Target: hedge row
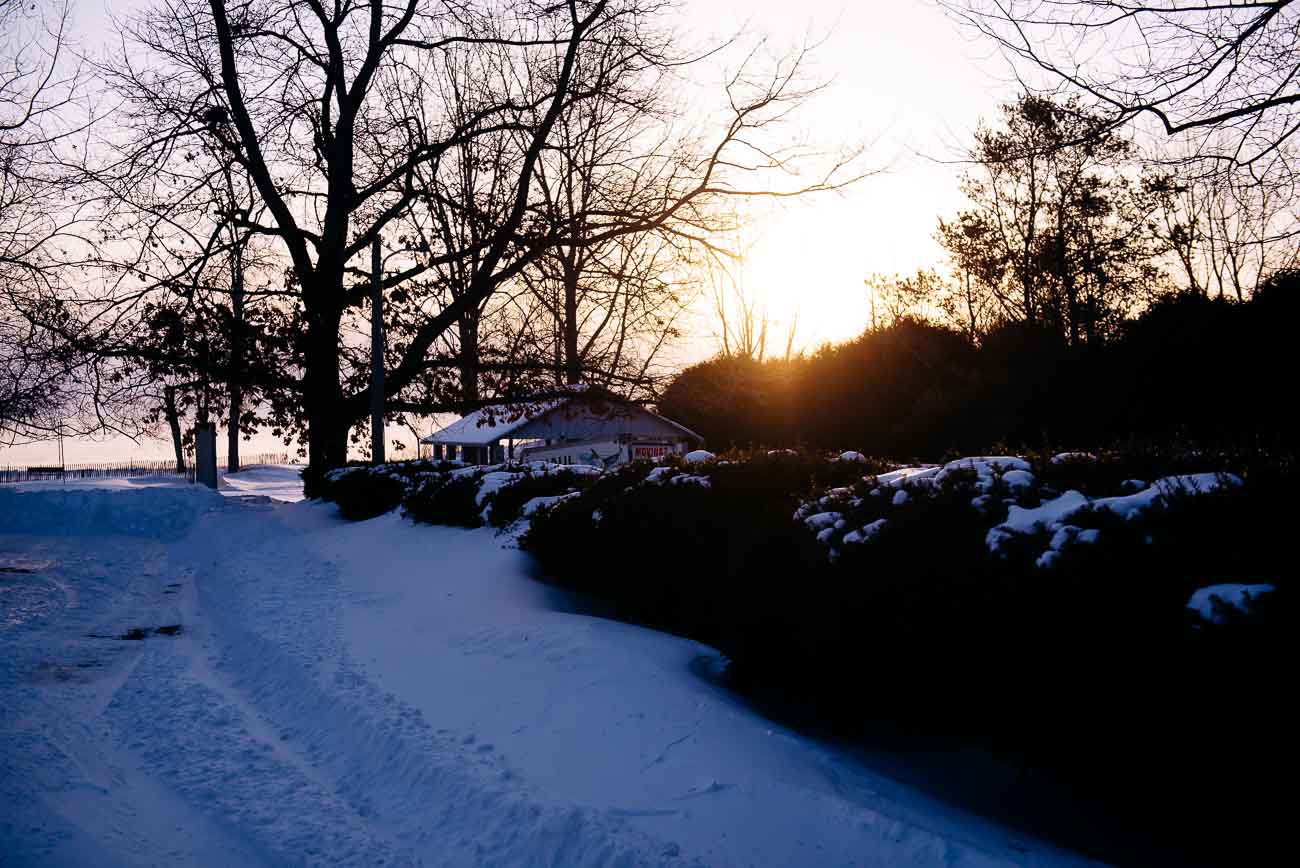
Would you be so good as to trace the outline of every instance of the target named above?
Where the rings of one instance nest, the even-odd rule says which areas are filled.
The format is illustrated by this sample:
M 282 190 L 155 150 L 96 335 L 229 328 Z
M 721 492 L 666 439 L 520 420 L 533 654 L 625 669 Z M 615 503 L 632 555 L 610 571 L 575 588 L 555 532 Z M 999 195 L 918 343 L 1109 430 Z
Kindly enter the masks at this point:
M 327 473 L 317 488 L 319 498 L 336 503 L 342 516 L 353 521 L 373 518 L 401 507 L 404 514 L 417 522 L 475 528 L 488 524 L 502 529 L 521 518 L 530 501 L 555 497 L 580 490 L 592 483 L 594 471 L 584 467 L 570 467 L 541 463 L 488 466 L 467 466 L 459 462 L 422 460 L 374 466 L 358 465 Z
M 535 518 L 521 542 L 554 581 L 601 597 L 622 617 L 709 642 L 728 656 L 730 683 L 765 703 L 850 738 L 882 726 L 983 744 L 1026 766 L 1049 771 L 1131 828 L 1143 828 L 1157 840 L 1158 857 L 1210 863 L 1263 842 L 1259 823 L 1281 811 L 1263 783 L 1292 732 L 1281 688 L 1287 681 L 1283 649 L 1296 623 L 1287 542 L 1297 481 L 1293 462 L 1255 463 L 1242 482 L 1225 475 L 1182 488 L 1168 485 L 1145 508 L 1126 514 L 1099 506 L 1081 509 L 1064 528 L 1001 533 L 994 551 L 989 534 L 1018 510 L 1032 509 L 1074 490 L 1092 498 L 1130 495 L 1115 508 L 1143 500 L 1154 477 L 1196 469 L 1241 469 L 1232 456 L 1170 453 L 1165 455 L 1036 457 L 1023 472 L 982 474 L 956 466 L 941 478 L 889 486 L 837 462 L 816 482 L 779 459 L 670 470 L 651 482 L 603 481 Z M 1269 584 L 1276 588 L 1238 609 L 1221 605 L 1217 623 L 1187 609 L 1193 591 L 1217 583 Z M 1196 841 L 1179 837 L 1191 822 L 1205 824 Z
M 1063 782 L 1125 828 L 1149 832 L 1152 849 L 1104 852 L 1136 862 L 1249 863 L 1252 848 L 1266 848 L 1282 808 L 1265 783 L 1294 730 L 1284 687 L 1296 623 L 1289 534 L 1297 477 L 1294 459 L 1255 453 L 1214 453 L 1167 446 L 1140 451 L 957 463 L 890 476 L 884 463 L 781 452 L 734 454 L 703 464 L 631 464 L 597 475 L 552 465 L 476 468 L 427 463 L 345 471 L 328 481 L 327 494 L 347 517 L 367 517 L 399 506 L 415 520 L 471 527 L 508 525 L 530 512 L 520 544 L 536 557 L 550 581 L 600 597 L 620 617 L 705 641 L 729 657 L 728 681 L 772 711 L 852 739 L 884 728 L 979 744 Z M 1195 590 L 1222 583 L 1274 586 L 1238 608 L 1221 602 L 1210 620 L 1187 608 Z M 1064 497 L 1091 503 L 1052 525 L 1015 529 L 1015 518 Z M 1186 486 L 1151 487 L 1159 477 L 1218 470 Z

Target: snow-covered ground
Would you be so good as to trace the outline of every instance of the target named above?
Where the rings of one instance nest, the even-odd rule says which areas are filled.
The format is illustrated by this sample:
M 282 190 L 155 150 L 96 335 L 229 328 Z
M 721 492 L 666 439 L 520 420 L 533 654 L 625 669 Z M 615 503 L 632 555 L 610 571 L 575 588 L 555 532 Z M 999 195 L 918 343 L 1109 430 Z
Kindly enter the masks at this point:
M 0 865 L 180 865 L 915 866 L 1077 865 L 1084 860 L 952 808 L 758 716 L 697 674 L 718 666 L 716 651 L 694 642 L 573 612 L 565 597 L 531 578 L 529 559 L 490 532 L 413 525 L 394 514 L 351 525 L 320 503 L 280 503 L 301 497 L 294 468 L 268 468 L 231 477 L 222 493 L 274 497 L 225 497 L 171 480 L 115 481 L 108 486 L 38 483 L 0 491 Z

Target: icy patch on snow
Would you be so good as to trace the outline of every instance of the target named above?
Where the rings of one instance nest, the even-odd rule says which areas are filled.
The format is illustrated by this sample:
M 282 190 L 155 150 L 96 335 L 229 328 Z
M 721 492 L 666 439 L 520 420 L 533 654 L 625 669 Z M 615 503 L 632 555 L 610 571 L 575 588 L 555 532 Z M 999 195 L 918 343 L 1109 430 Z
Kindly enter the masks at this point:
M 1187 604 L 1187 608 L 1193 610 L 1203 619 L 1209 622 L 1219 624 L 1224 620 L 1223 614 L 1215 609 L 1214 601 L 1218 600 L 1220 604 L 1244 613 L 1249 611 L 1251 604 L 1262 595 L 1271 593 L 1276 589 L 1270 584 L 1255 584 L 1251 585 L 1231 583 L 1225 583 L 1200 588 L 1192 594 Z

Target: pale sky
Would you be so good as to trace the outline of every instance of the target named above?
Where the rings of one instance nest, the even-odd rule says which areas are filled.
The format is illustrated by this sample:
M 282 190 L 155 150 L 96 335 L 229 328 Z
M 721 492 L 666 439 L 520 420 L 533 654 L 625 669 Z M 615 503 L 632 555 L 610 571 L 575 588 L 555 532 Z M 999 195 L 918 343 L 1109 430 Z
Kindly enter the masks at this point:
M 951 160 L 967 142 L 981 117 L 991 117 L 998 103 L 1014 96 L 1000 60 L 987 54 L 987 46 L 970 40 L 929 0 L 681 0 L 682 14 L 691 34 L 724 36 L 744 27 L 750 35 L 766 34 L 775 50 L 812 39 L 826 38 L 814 56 L 813 74 L 831 85 L 798 115 L 791 132 L 832 150 L 857 141 L 870 144 L 864 166 L 884 170 L 848 191 L 780 205 L 749 228 L 746 240 L 751 247 L 741 275 L 748 290 L 763 300 L 780 335 L 793 315 L 799 315 L 797 345 L 808 347 L 849 338 L 863 331 L 869 315 L 862 279 L 872 272 L 894 273 L 941 265 L 941 253 L 932 237 L 938 217 L 952 215 L 962 204 L 956 184 L 960 168 L 934 160 Z M 65 441 L 68 463 L 168 455 L 170 444 L 163 440 L 134 443 L 120 439 L 103 442 Z M 102 0 L 79 3 L 77 25 L 88 45 L 109 33 Z M 0 451 L 0 465 L 57 461 L 57 445 L 37 444 Z M 679 352 L 685 362 L 713 353 L 712 324 L 702 312 L 694 326 L 699 335 Z M 278 451 L 283 448 L 268 434 L 243 447 L 249 451 Z M 117 0 L 106 5 L 117 13 L 136 5 L 140 0 Z

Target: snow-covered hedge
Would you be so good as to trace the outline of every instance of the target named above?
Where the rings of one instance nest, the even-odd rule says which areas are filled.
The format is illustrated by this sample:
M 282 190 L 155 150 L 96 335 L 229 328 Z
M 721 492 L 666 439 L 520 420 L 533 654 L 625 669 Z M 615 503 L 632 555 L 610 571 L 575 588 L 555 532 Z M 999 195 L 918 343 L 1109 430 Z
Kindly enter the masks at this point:
M 549 580 L 599 596 L 615 615 L 709 642 L 727 655 L 729 683 L 781 708 L 793 708 L 851 736 L 865 724 L 934 731 L 985 745 L 1068 778 L 1072 786 L 1110 791 L 1117 778 L 1190 812 L 1243 790 L 1235 775 L 1266 752 L 1283 717 L 1275 708 L 1295 627 L 1290 543 L 1294 494 L 1300 482 L 1293 463 L 1243 465 L 1208 454 L 1063 454 L 979 456 L 898 467 L 853 457 L 761 452 L 719 455 L 697 462 L 637 463 L 601 473 L 542 465 L 428 469 L 406 475 L 405 511 L 419 520 L 470 525 L 513 525 Z M 1231 742 L 1233 751 L 1201 749 Z
M 515 462 L 485 466 L 467 466 L 459 462 L 418 461 L 372 466 L 352 466 L 327 473 L 319 487 L 321 498 L 337 503 L 342 516 L 351 520 L 366 520 L 401 507 L 406 515 L 419 522 L 474 528 L 487 524 L 502 528 L 548 507 L 563 496 L 580 490 L 602 474 L 596 468 L 540 462 Z
M 1186 781 L 1175 761 L 1197 739 L 1248 738 L 1280 673 L 1281 644 L 1293 625 L 1288 515 L 1297 477 L 1289 467 L 1240 473 L 1206 457 L 1199 475 L 1188 460 L 1138 463 L 1125 456 L 983 456 L 884 471 L 849 460 L 820 462 L 855 472 L 837 477 L 774 455 L 658 468 L 641 477 L 608 475 L 535 517 L 522 542 L 552 580 L 600 596 L 621 616 L 710 642 L 729 656 L 731 683 L 784 706 L 816 710 L 818 721 L 854 732 L 867 722 L 940 730 L 1031 755 L 1034 762 L 1057 766 L 1085 785 L 1141 768 L 1144 784 L 1168 793 L 1171 780 Z M 1225 755 L 1197 759 L 1199 780 L 1227 783 L 1233 773 Z M 1212 791 L 1187 785 L 1186 793 L 1211 799 Z M 1153 744 L 1157 728 L 1175 735 Z

